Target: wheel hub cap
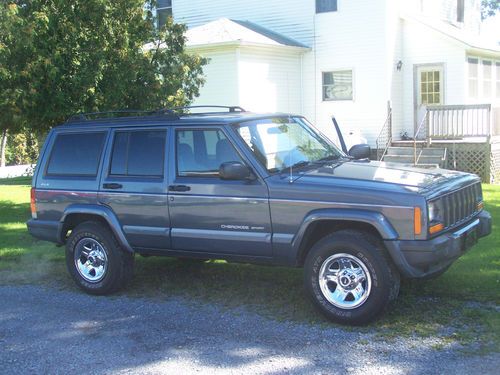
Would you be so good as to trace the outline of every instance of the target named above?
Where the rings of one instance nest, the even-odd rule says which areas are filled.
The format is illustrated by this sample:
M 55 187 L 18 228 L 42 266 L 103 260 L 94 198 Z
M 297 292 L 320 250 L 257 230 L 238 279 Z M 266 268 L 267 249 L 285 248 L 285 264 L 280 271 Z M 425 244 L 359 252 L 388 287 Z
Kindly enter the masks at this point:
M 74 260 L 76 268 L 81 277 L 88 282 L 96 283 L 102 280 L 106 274 L 108 261 L 106 252 L 101 244 L 93 238 L 83 238 L 76 244 L 74 255 Z
M 360 259 L 349 254 L 342 253 L 333 255 L 326 259 L 321 266 L 319 274 L 319 283 L 322 294 L 330 303 L 337 307 L 344 309 L 352 309 L 361 306 L 367 299 L 371 290 L 371 277 L 367 267 Z

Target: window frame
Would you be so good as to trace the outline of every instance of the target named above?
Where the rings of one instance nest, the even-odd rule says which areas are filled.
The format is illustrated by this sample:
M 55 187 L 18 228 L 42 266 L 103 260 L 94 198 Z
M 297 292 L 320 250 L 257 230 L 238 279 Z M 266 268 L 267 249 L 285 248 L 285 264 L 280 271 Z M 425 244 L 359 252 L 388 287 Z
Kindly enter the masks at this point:
M 56 133 L 54 138 L 50 146 L 50 153 L 48 157 L 44 167 L 43 178 L 71 178 L 76 177 L 85 178 L 89 178 L 96 179 L 99 175 L 100 167 L 104 156 L 107 140 L 108 134 L 107 130 L 94 130 L 92 131 L 70 131 L 60 132 Z M 103 136 L 99 157 L 97 163 L 96 170 L 95 174 L 80 174 L 76 173 L 72 174 L 53 173 L 49 173 L 49 167 L 54 155 L 55 144 L 56 144 L 58 137 L 62 136 L 71 135 L 85 135 L 87 134 L 102 134 Z
M 336 9 L 323 10 L 319 10 L 319 1 L 317 0 L 315 2 L 315 14 L 320 14 L 329 13 L 338 12 L 338 0 L 335 0 L 335 4 L 334 8 Z
M 221 179 L 219 173 L 215 174 L 193 175 L 180 175 L 179 173 L 177 153 L 178 149 L 177 133 L 183 131 L 221 131 L 228 141 L 229 141 L 235 152 L 239 157 L 242 164 L 246 165 L 249 169 L 253 170 L 253 168 L 249 166 L 248 162 L 237 146 L 224 127 L 220 126 L 211 126 L 203 127 L 197 126 L 193 127 L 175 126 L 174 125 L 173 129 L 173 137 L 172 135 L 174 145 L 173 149 L 175 161 L 175 171 L 174 175 L 175 179 L 192 178 L 201 179 L 205 178 L 210 179 L 216 179 L 222 181 L 229 182 Z M 194 148 L 193 151 L 194 154 Z
M 126 178 L 135 179 L 147 179 L 162 180 L 166 177 L 165 167 L 168 163 L 167 159 L 168 139 L 168 130 L 165 128 L 147 128 L 143 129 L 139 128 L 129 129 L 124 128 L 114 129 L 112 134 L 112 138 L 110 144 L 109 158 L 107 172 L 107 177 L 114 179 L 128 179 Z M 124 174 L 113 174 L 111 170 L 113 159 L 113 155 L 116 138 L 117 134 L 122 133 L 133 133 L 136 132 L 164 132 L 164 139 L 162 155 L 163 155 L 161 169 L 163 175 L 146 175 Z M 128 160 L 130 141 L 130 135 L 127 143 L 126 158 L 126 165 L 128 166 Z
M 355 101 L 355 74 L 353 68 L 336 68 L 329 70 L 325 70 L 321 72 L 321 94 L 322 102 L 342 102 Z M 329 73 L 344 72 L 348 72 L 349 70 L 351 73 L 351 90 L 352 88 L 351 98 L 345 98 L 339 99 L 333 98 L 331 99 L 325 98 L 325 86 L 335 86 L 330 84 L 328 85 L 324 84 L 324 80 L 325 74 Z

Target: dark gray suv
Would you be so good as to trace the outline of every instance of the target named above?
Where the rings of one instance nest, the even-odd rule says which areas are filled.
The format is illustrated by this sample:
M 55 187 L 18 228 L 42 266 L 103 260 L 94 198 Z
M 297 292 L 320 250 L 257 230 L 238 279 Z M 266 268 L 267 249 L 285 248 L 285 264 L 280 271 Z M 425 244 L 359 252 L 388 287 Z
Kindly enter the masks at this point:
M 109 294 L 121 288 L 132 276 L 134 254 L 211 259 L 303 267 L 306 290 L 316 305 L 328 318 L 340 323 L 364 324 L 379 316 L 399 292 L 400 278 L 427 278 L 439 276 L 460 256 L 491 231 L 491 217 L 484 209 L 480 181 L 476 175 L 439 169 L 418 169 L 405 165 L 369 161 L 358 148 L 349 155 L 341 151 L 302 117 L 286 114 L 258 115 L 230 107 L 228 112 L 188 114 L 176 114 L 170 111 L 144 116 L 104 118 L 83 115 L 53 129 L 48 136 L 35 171 L 31 196 L 32 219 L 26 223 L 32 236 L 66 246 L 67 268 L 78 286 L 91 294 Z

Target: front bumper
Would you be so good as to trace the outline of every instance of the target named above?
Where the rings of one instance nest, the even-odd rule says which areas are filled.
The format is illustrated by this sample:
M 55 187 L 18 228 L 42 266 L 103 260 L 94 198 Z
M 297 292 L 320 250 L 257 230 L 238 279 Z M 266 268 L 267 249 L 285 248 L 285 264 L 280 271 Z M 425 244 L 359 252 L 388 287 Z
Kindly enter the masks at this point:
M 409 278 L 422 278 L 436 273 L 447 267 L 466 252 L 476 243 L 478 238 L 484 237 L 490 234 L 492 226 L 491 215 L 486 211 L 482 211 L 480 214 L 470 221 L 452 232 L 445 233 L 430 240 L 410 241 L 399 240 L 395 241 L 384 241 L 387 249 L 402 276 Z

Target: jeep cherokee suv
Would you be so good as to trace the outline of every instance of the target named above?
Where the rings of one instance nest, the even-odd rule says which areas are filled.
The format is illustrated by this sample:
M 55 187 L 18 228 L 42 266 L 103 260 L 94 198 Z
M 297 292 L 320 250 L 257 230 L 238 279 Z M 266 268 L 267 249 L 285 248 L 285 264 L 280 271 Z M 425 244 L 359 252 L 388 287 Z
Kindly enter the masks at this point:
M 376 318 L 399 293 L 400 278 L 430 278 L 441 274 L 480 238 L 491 233 L 491 216 L 484 210 L 480 181 L 476 175 L 440 169 L 418 169 L 407 165 L 369 161 L 359 150 L 351 156 L 341 151 L 303 117 L 285 114 L 258 115 L 231 106 L 227 112 L 176 115 L 172 111 L 144 116 L 105 118 L 81 116 L 53 129 L 48 135 L 35 171 L 31 193 L 31 219 L 27 224 L 32 236 L 66 246 L 67 267 L 76 284 L 90 294 L 109 294 L 121 288 L 132 276 L 134 254 L 197 258 L 304 267 L 305 288 L 317 307 L 330 319 L 344 324 L 364 324 Z

